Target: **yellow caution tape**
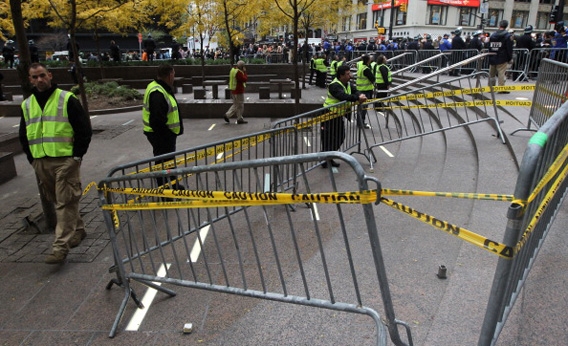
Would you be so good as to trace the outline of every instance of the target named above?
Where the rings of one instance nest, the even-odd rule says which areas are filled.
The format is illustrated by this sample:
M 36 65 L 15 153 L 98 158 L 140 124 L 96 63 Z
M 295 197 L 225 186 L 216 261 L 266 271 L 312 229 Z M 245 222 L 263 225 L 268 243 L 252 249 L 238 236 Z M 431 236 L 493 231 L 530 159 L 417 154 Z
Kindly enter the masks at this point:
M 280 204 L 313 203 L 352 204 L 367 204 L 376 202 L 377 198 L 377 194 L 376 190 L 370 190 L 350 192 L 310 193 L 300 194 L 265 192 L 257 192 L 219 191 L 177 190 L 158 188 L 153 189 L 137 188 L 108 188 L 107 191 L 132 195 L 142 195 L 146 196 L 185 199 L 185 201 L 145 203 L 108 204 L 103 206 L 102 209 L 107 210 L 139 210 L 156 209 L 218 207 L 247 206 L 275 205 Z
M 507 259 L 511 259 L 514 254 L 513 248 L 487 238 L 465 229 L 416 210 L 403 204 L 395 202 L 381 196 L 381 202 L 422 222 L 430 225 L 449 234 L 453 235 L 467 242 Z
M 550 201 L 556 193 L 561 184 L 563 183 L 567 176 L 568 172 L 568 165 L 566 165 L 562 171 L 557 177 L 550 189 L 549 189 L 538 207 L 535 212 L 532 218 L 527 227 L 516 246 L 515 249 L 518 252 L 526 242 L 529 236 L 532 232 L 536 226 L 541 216 L 545 211 L 549 205 Z
M 548 169 L 548 170 L 533 190 L 530 195 L 527 199 L 527 203 L 530 203 L 542 190 L 549 181 L 555 176 L 565 163 L 568 157 L 568 144 L 566 144 L 554 161 Z M 565 176 L 566 168 L 564 168 L 564 173 L 560 175 L 561 178 L 564 174 Z
M 454 102 L 442 103 L 443 102 L 437 103 L 422 104 L 412 105 L 396 105 L 375 107 L 378 109 L 384 109 L 388 110 L 397 109 L 427 109 L 450 108 L 479 107 L 486 106 L 493 106 L 494 104 L 498 106 L 506 106 L 510 107 L 513 106 L 532 107 L 532 101 L 506 100 L 496 100 L 495 103 L 491 100 L 477 100 L 475 101 Z M 370 103 L 374 102 L 379 99 L 374 99 L 369 102 Z
M 458 89 L 435 92 L 420 93 L 412 94 L 408 94 L 400 96 L 389 98 L 388 101 L 402 101 L 409 100 L 426 99 L 444 97 L 448 97 L 470 95 L 476 94 L 487 93 L 491 91 L 491 89 L 488 85 L 484 87 L 473 88 L 463 89 Z M 493 88 L 495 92 L 502 91 L 535 91 L 535 85 L 513 85 L 511 86 L 494 86 Z M 374 102 L 376 101 L 367 101 L 367 103 Z
M 410 196 L 433 197 L 443 197 L 456 198 L 473 199 L 482 200 L 505 201 L 513 201 L 514 197 L 513 195 L 495 194 L 468 193 L 450 192 L 436 192 L 424 191 L 410 190 L 388 189 L 381 189 L 381 196 Z

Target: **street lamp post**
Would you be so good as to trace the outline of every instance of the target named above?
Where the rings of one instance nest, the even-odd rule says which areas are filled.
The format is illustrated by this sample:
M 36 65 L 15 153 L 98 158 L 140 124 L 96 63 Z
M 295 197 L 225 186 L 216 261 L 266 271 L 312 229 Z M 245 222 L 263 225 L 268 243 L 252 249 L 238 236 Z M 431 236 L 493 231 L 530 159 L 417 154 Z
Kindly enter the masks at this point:
M 394 14 L 394 10 L 395 0 L 391 0 L 390 16 L 389 29 L 389 41 L 392 41 L 393 39 L 393 30 Z

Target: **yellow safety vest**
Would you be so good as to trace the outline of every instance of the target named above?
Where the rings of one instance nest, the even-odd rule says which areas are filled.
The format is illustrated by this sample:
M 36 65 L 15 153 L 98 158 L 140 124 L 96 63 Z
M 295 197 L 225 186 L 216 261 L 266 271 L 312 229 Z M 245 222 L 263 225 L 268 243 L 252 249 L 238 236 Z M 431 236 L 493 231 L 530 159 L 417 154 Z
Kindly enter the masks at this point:
M 324 59 L 322 58 L 318 58 L 314 60 L 315 64 L 315 69 L 321 72 L 327 72 L 327 66 L 325 66 Z
M 229 79 L 229 90 L 235 90 L 237 86 L 237 79 L 236 77 L 239 71 L 241 70 L 237 69 L 239 68 L 233 67 L 230 72 Z M 246 83 L 243 83 L 243 87 L 246 87 Z
M 342 102 L 334 97 L 329 91 L 328 87 L 327 97 L 323 105 L 324 107 L 328 107 L 338 103 Z M 351 94 L 351 90 L 349 82 L 347 86 L 346 86 L 342 83 L 336 78 L 329 84 L 338 83 L 344 88 L 346 94 Z M 341 106 L 341 109 L 346 110 L 350 108 L 351 106 L 351 102 L 347 102 L 346 104 Z M 334 111 L 334 112 L 338 110 L 337 107 L 331 107 L 330 110 Z
M 385 64 L 383 64 L 379 65 L 375 63 L 375 66 L 373 66 L 373 69 L 375 77 L 375 84 L 384 84 L 385 82 L 380 71 L 380 67 L 383 66 L 387 67 L 388 73 L 388 77 L 387 75 L 388 80 L 388 84 L 392 82 L 392 74 L 390 68 Z
M 179 134 L 181 129 L 180 122 L 179 113 L 177 103 L 174 97 L 165 90 L 160 84 L 153 80 L 148 86 L 145 92 L 143 104 L 143 109 L 142 113 L 144 126 L 143 131 L 148 132 L 154 132 L 150 125 L 150 112 L 149 97 L 152 92 L 157 91 L 161 92 L 164 96 L 168 104 L 167 120 L 166 124 L 171 131 L 176 134 Z
M 359 61 L 357 64 L 357 75 L 356 84 L 357 88 L 359 91 L 363 91 L 372 90 L 373 86 L 368 78 L 364 76 L 364 73 L 363 73 L 365 69 L 369 68 L 368 66 L 363 64 L 363 61 Z
M 32 156 L 35 159 L 46 157 L 67 157 L 73 155 L 73 143 L 74 131 L 68 119 L 67 108 L 68 101 L 70 97 L 75 97 L 73 93 L 59 89 L 55 89 L 42 110 L 34 94 L 24 100 L 21 106 L 24 116 L 26 127 L 27 138 Z
M 343 61 L 333 61 L 330 66 L 330 73 L 332 77 L 336 77 L 338 67 L 342 65 L 343 63 Z

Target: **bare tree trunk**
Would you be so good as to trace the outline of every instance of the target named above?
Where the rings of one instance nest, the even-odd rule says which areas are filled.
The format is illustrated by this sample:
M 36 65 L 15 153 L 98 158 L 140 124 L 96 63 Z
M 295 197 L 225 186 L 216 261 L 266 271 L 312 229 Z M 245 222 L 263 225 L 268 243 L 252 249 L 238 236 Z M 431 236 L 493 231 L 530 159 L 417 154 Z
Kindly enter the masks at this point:
M 18 43 L 19 55 L 19 63 L 17 67 L 18 73 L 20 80 L 24 98 L 30 97 L 32 87 L 29 81 L 29 67 L 31 63 L 31 58 L 29 52 L 29 48 L 23 20 L 20 0 L 10 0 L 10 7 L 12 15 L 12 19 Z M 55 228 L 56 218 L 55 209 L 53 203 L 48 202 L 38 183 L 38 187 L 43 214 L 46 221 L 47 230 L 39 230 L 45 233 Z

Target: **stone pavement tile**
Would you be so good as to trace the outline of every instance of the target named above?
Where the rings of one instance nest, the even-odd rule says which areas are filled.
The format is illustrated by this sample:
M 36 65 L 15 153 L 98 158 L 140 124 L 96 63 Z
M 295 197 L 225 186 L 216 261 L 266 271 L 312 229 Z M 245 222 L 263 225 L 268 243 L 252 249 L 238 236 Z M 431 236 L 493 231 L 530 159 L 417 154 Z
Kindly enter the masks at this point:
M 197 342 L 193 343 L 178 342 L 170 343 L 161 341 L 165 334 L 166 335 L 175 334 L 160 331 L 158 332 L 132 332 L 122 331 L 113 338 L 108 338 L 108 332 L 104 333 L 98 333 L 94 334 L 90 344 L 100 346 L 114 346 L 118 345 L 123 346 L 156 345 L 197 345 Z
M 3 345 L 30 345 L 23 342 L 34 332 L 21 330 L 16 331 L 8 330 L 0 330 L 0 343 Z
M 69 331 L 50 330 L 48 331 L 43 330 L 41 331 L 33 331 L 22 341 L 21 345 L 89 345 L 90 341 L 93 337 L 93 332 Z M 63 325 L 61 329 L 66 329 Z

